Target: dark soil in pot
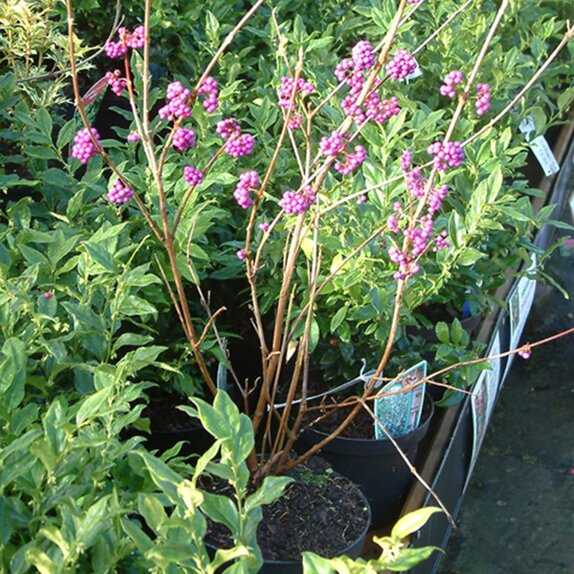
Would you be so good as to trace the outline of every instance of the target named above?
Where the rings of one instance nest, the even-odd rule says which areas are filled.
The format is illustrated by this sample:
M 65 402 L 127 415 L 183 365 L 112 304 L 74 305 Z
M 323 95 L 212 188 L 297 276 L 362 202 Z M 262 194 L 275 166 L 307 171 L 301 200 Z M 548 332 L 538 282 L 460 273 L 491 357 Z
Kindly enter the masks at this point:
M 261 573 L 302 572 L 301 551 L 311 551 L 326 557 L 332 557 L 343 554 L 359 557 L 370 521 L 370 511 L 368 503 L 358 487 L 349 480 L 337 473 L 322 460 L 315 458 L 290 472 L 295 481 L 287 487 L 282 497 L 272 504 L 263 507 L 263 519 L 258 528 L 258 540 L 265 562 Z M 225 526 L 209 521 L 206 543 L 214 547 L 223 548 L 230 545 L 229 531 Z M 222 494 L 231 494 L 228 484 L 216 478 L 206 476 L 201 479 L 201 488 Z

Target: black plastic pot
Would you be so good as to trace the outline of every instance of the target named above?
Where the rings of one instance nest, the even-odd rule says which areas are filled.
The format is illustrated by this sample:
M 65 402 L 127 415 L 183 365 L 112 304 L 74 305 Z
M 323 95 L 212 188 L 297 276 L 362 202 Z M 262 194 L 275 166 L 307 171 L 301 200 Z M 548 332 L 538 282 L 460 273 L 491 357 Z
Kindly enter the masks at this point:
M 354 559 L 359 557 L 362 551 L 368 532 L 370 528 L 372 512 L 368 499 L 360 489 L 357 489 L 357 493 L 363 500 L 365 508 L 368 510 L 368 517 L 364 529 L 355 541 L 336 552 L 330 557 L 335 557 L 344 555 Z M 303 568 L 302 559 L 296 560 L 268 560 L 264 559 L 263 564 L 260 570 L 260 574 L 303 574 Z M 217 548 L 206 541 L 206 546 L 209 552 L 214 555 Z
M 394 523 L 398 517 L 410 489 L 414 476 L 392 443 L 388 440 L 361 439 L 337 437 L 326 445 L 319 453 L 338 472 L 360 486 L 371 507 L 371 524 L 374 529 Z M 424 406 L 421 423 L 414 431 L 395 440 L 411 463 L 416 467 L 420 444 L 426 436 L 434 413 L 434 404 L 427 395 Z M 304 432 L 298 440 L 296 448 L 301 451 L 307 450 L 324 439 L 328 435 L 313 429 Z

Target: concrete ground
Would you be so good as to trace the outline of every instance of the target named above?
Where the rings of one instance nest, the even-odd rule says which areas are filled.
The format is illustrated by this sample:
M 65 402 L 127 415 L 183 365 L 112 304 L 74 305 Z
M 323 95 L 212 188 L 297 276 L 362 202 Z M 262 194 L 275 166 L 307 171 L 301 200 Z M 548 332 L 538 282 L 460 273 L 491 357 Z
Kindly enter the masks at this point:
M 457 520 L 459 527 L 452 535 L 438 574 L 574 574 L 574 334 L 533 351 L 531 360 L 516 358 L 494 411 L 472 479 Z M 555 251 L 546 270 L 571 294 L 568 301 L 556 288 L 544 286 L 538 288 L 534 305 L 522 338 L 522 342 L 533 342 L 574 326 L 574 252 L 567 254 Z

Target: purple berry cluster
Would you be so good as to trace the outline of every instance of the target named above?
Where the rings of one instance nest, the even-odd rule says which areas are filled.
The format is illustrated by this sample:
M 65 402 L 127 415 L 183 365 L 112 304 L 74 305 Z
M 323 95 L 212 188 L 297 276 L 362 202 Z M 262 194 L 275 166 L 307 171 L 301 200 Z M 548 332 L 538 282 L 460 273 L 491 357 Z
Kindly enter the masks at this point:
M 386 70 L 390 77 L 396 80 L 400 80 L 404 79 L 415 71 L 417 67 L 416 59 L 405 49 L 397 50 L 387 65 Z
M 427 179 L 422 176 L 421 169 L 420 167 L 414 167 L 414 168 L 406 172 L 406 187 L 413 197 L 420 198 L 424 196 Z
M 478 83 L 476 87 L 477 91 L 477 99 L 475 103 L 475 107 L 478 115 L 481 116 L 485 114 L 490 108 L 490 101 L 491 97 L 489 84 Z
M 296 130 L 301 128 L 302 124 L 303 118 L 302 114 L 298 113 L 293 113 L 289 119 L 288 126 L 289 130 Z
M 196 135 L 194 131 L 190 129 L 179 127 L 175 132 L 173 138 L 172 144 L 175 149 L 181 152 L 191 148 L 195 147 L 196 143 Z
M 443 185 L 439 187 L 434 187 L 429 194 L 427 201 L 429 214 L 433 214 L 439 211 L 442 207 L 442 203 L 446 197 L 448 193 L 448 185 Z
M 245 133 L 238 137 L 235 137 L 228 140 L 225 146 L 226 153 L 233 157 L 237 158 L 242 156 L 249 155 L 253 152 L 255 145 L 255 138 L 250 134 Z
M 166 91 L 166 95 L 168 102 L 167 104 L 159 109 L 158 114 L 161 119 L 166 119 L 173 121 L 177 118 L 183 118 L 190 117 L 191 113 L 191 110 L 188 104 L 188 100 L 191 94 L 190 90 L 186 88 L 178 81 L 169 84 Z
M 247 209 L 253 205 L 253 201 L 250 196 L 250 191 L 253 191 L 257 189 L 259 185 L 259 174 L 255 171 L 249 171 L 240 174 L 238 183 L 234 192 L 234 197 L 241 208 Z
M 365 69 L 369 69 L 373 67 L 375 63 L 375 57 L 372 45 L 367 41 L 360 41 L 352 48 L 352 59 L 355 71 L 360 71 Z
M 104 49 L 108 58 L 115 59 L 122 57 L 127 54 L 128 49 L 139 49 L 143 47 L 145 43 L 145 26 L 137 26 L 131 34 L 128 29 L 123 27 L 118 28 L 119 41 L 115 42 L 110 41 L 105 44 Z
M 111 89 L 114 94 L 121 97 L 123 91 L 126 87 L 127 83 L 126 79 L 121 77 L 121 71 L 116 69 L 114 72 L 107 72 L 106 74 L 107 82 Z
M 450 242 L 447 241 L 448 233 L 445 229 L 435 238 L 435 245 L 432 251 L 437 252 L 447 248 L 451 246 Z
M 440 94 L 444 96 L 448 96 L 450 98 L 456 98 L 456 86 L 462 82 L 463 78 L 463 73 L 458 70 L 453 70 L 447 74 L 444 80 L 443 84 L 440 88 Z
M 250 134 L 241 134 L 241 129 L 238 122 L 235 118 L 228 118 L 217 123 L 216 131 L 223 139 L 227 141 L 224 148 L 226 152 L 233 157 L 239 157 L 252 154 L 255 144 L 255 138 Z
M 401 169 L 406 172 L 409 170 L 412 164 L 412 152 L 409 150 L 405 150 L 402 155 L 400 160 L 401 164 Z
M 129 134 L 128 134 L 127 138 L 128 142 L 134 143 L 138 142 L 140 138 L 139 134 L 135 131 L 134 131 Z
M 134 195 L 134 191 L 129 187 L 123 184 L 119 178 L 114 183 L 111 190 L 108 192 L 107 197 L 110 202 L 120 205 L 128 202 Z
M 350 153 L 346 155 L 344 162 L 336 162 L 334 167 L 337 171 L 343 175 L 348 175 L 359 167 L 365 160 L 367 156 L 367 153 L 364 147 L 360 145 L 356 145 L 354 149 L 354 153 Z
M 212 77 L 208 75 L 202 83 L 197 93 L 204 98 L 202 103 L 207 113 L 212 114 L 219 108 L 218 91 L 218 82 Z
M 243 261 L 244 260 L 245 260 L 247 256 L 247 252 L 245 249 L 241 249 L 236 252 L 237 259 L 238 258 Z
M 336 131 L 333 131 L 330 136 L 325 136 L 321 138 L 320 145 L 320 149 L 323 155 L 330 157 L 335 157 L 342 152 L 345 146 L 345 143 L 342 135 Z
M 94 144 L 90 135 L 90 131 L 96 141 L 100 140 L 98 132 L 95 128 L 85 129 L 78 131 L 74 139 L 74 144 L 69 155 L 79 160 L 83 164 L 87 164 L 90 159 L 98 154 L 97 148 Z
M 288 109 L 290 108 L 291 95 L 293 91 L 295 82 L 294 78 L 282 76 L 281 80 L 281 84 L 278 90 L 278 105 L 283 108 Z M 299 78 L 296 87 L 295 94 L 309 95 L 315 90 L 315 86 L 302 78 Z
M 306 212 L 315 200 L 315 195 L 311 186 L 307 186 L 302 192 L 297 192 L 289 190 L 284 193 L 279 203 L 280 207 L 288 214 L 301 214 Z
M 458 167 L 464 162 L 464 149 L 459 141 L 449 142 L 444 144 L 438 141 L 431 144 L 427 150 L 429 154 L 434 156 L 434 167 L 439 171 L 444 171 L 452 167 Z
M 385 99 L 381 100 L 378 93 L 374 92 L 367 98 L 366 105 L 366 117 L 378 123 L 383 123 L 390 118 L 399 114 L 401 110 L 399 106 L 397 97 L 393 97 L 389 99 Z
M 194 166 L 186 166 L 184 169 L 183 179 L 191 186 L 194 187 L 202 183 L 204 178 L 204 174 Z
M 530 359 L 532 352 L 530 347 L 528 347 L 524 349 L 517 352 L 517 353 L 522 359 L 526 360 Z

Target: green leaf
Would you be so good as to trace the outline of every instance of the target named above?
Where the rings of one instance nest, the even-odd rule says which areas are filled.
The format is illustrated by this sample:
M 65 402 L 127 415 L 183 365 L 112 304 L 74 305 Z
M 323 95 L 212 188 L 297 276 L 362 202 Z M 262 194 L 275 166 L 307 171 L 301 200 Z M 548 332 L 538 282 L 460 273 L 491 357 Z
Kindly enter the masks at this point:
M 138 493 L 138 511 L 142 516 L 146 522 L 147 525 L 157 534 L 159 534 L 161 526 L 166 522 L 168 517 L 162 504 L 155 495 L 144 493 Z
M 335 333 L 337 329 L 345 318 L 348 310 L 347 306 L 343 306 L 334 315 L 331 320 L 330 327 L 330 332 Z
M 87 419 L 96 417 L 100 415 L 100 410 L 110 397 L 113 391 L 113 386 L 110 385 L 100 390 L 86 398 L 83 402 L 76 416 L 76 424 L 80 427 Z
M 292 478 L 286 477 L 275 477 L 271 476 L 266 478 L 260 488 L 254 493 L 248 497 L 245 503 L 245 510 L 248 512 L 254 508 L 272 503 L 282 495 L 287 485 L 294 481 Z
M 120 303 L 117 310 L 126 316 L 141 316 L 155 314 L 158 312 L 156 308 L 145 299 L 132 295 L 123 298 Z
M 251 419 L 245 415 L 240 415 L 239 420 L 239 424 L 233 437 L 233 459 L 236 465 L 244 462 L 250 454 L 255 446 L 253 430 Z
M 41 107 L 38 111 L 38 117 L 37 117 L 39 128 L 40 126 L 41 131 L 51 139 L 53 124 L 51 116 L 45 108 Z
M 3 401 L 11 408 L 16 408 L 24 398 L 25 390 L 27 358 L 26 346 L 24 342 L 17 338 L 12 337 L 6 340 L 2 347 L 2 357 L 0 360 L 0 395 L 4 394 Z
M 201 491 L 205 499 L 201 506 L 202 511 L 214 521 L 223 524 L 229 528 L 232 533 L 238 533 L 240 528 L 240 518 L 238 509 L 232 499 L 226 496 Z
M 26 561 L 33 566 L 42 574 L 57 574 L 60 570 L 50 557 L 38 547 L 31 547 L 26 552 Z
M 49 160 L 50 159 L 58 159 L 57 155 L 50 147 L 44 146 L 29 146 L 24 148 L 24 153 L 32 158 Z
M 391 531 L 391 537 L 397 540 L 401 540 L 423 527 L 432 515 L 442 511 L 437 507 L 424 507 L 408 514 L 399 519 Z
M 443 343 L 448 344 L 450 340 L 449 333 L 448 325 L 444 322 L 438 322 L 435 327 L 435 331 L 438 339 Z
M 92 546 L 101 532 L 110 527 L 108 523 L 109 517 L 108 501 L 111 497 L 109 494 L 99 499 L 89 508 L 76 532 L 76 543 L 80 543 L 84 549 Z
M 401 572 L 410 570 L 425 560 L 436 550 L 440 551 L 440 549 L 436 547 L 423 547 L 419 548 L 409 548 L 401 549 L 400 553 L 396 558 L 389 561 L 385 561 L 385 566 L 387 570 Z
M 302 552 L 303 564 L 303 570 L 304 574 L 336 574 L 336 570 L 331 564 L 330 560 L 316 555 L 310 552 Z
M 73 118 L 67 122 L 66 122 L 58 134 L 56 143 L 57 147 L 61 150 L 69 143 L 72 141 L 77 130 L 76 120 Z
M 0 546 L 5 546 L 9 542 L 12 535 L 13 529 L 10 514 L 10 510 L 8 504 L 8 499 L 4 496 L 0 496 Z
M 485 254 L 472 247 L 467 247 L 463 252 L 461 256 L 457 259 L 457 263 L 463 266 L 469 266 L 473 264 L 477 261 L 485 256 Z
M 451 337 L 452 341 L 456 346 L 460 342 L 463 334 L 463 329 L 461 324 L 457 317 L 455 318 L 452 324 L 451 329 Z
M 142 450 L 138 450 L 133 453 L 142 458 L 148 470 L 153 481 L 169 498 L 175 504 L 179 503 L 181 499 L 178 494 L 177 489 L 178 485 L 183 482 L 183 478 L 169 467 L 161 460 L 147 452 Z
M 112 254 L 101 244 L 85 242 L 84 245 L 89 254 L 92 259 L 107 271 L 112 273 L 116 273 L 117 268 Z
M 114 353 L 122 347 L 125 346 L 144 346 L 151 341 L 153 341 L 153 337 L 149 335 L 142 335 L 134 333 L 122 333 L 115 342 L 112 349 Z

